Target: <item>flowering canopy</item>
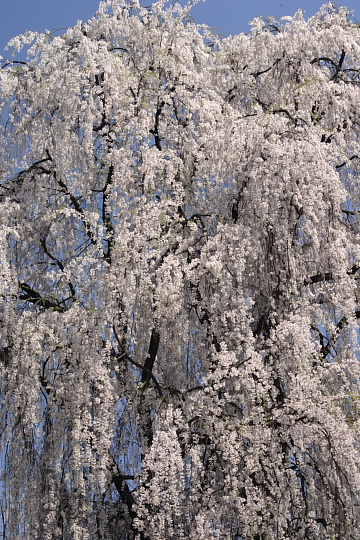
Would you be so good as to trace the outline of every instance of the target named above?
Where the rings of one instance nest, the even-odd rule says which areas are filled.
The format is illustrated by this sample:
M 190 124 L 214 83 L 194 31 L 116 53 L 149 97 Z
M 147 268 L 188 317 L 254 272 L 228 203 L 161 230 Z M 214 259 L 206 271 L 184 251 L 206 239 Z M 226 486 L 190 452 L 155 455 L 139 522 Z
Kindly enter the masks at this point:
M 18 540 L 205 540 L 360 539 L 360 522 L 358 318 L 359 229 L 360 31 L 347 9 L 328 4 L 306 22 L 301 12 L 278 21 L 254 19 L 251 33 L 220 39 L 190 18 L 190 6 L 166 5 L 164 0 L 144 9 L 137 1 L 107 0 L 88 23 L 79 23 L 62 36 L 28 33 L 9 42 L 16 52 L 30 45 L 27 61 L 1 60 L 0 89 L 3 122 L 0 128 L 0 284 L 2 509 L 2 538 Z

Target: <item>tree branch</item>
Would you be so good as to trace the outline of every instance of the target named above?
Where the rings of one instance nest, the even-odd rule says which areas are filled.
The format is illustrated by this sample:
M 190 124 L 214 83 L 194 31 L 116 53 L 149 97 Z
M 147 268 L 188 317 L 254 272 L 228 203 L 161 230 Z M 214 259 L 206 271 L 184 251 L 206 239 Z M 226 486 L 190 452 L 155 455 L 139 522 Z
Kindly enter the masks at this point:
M 149 384 L 152 373 L 152 370 L 154 365 L 157 354 L 160 341 L 160 335 L 153 327 L 151 334 L 150 342 L 147 356 L 144 365 L 142 369 L 142 375 L 141 382 Z
M 150 378 L 154 383 L 161 398 L 162 395 L 162 391 L 161 387 L 159 383 L 154 375 L 151 370 L 149 370 L 146 364 L 146 360 L 144 365 L 141 364 L 132 359 L 129 355 L 125 350 L 122 344 L 122 342 L 116 330 L 115 325 L 113 325 L 113 330 L 115 338 L 121 350 L 121 354 L 117 354 L 116 357 L 119 359 L 125 359 L 133 365 L 141 370 L 142 370 L 142 382 L 150 382 Z M 144 370 L 148 376 L 146 381 L 143 380 L 144 374 Z M 151 346 L 151 341 L 150 344 Z
M 56 301 L 50 300 L 36 291 L 29 285 L 23 282 L 19 282 L 19 286 L 23 292 L 19 297 L 20 300 L 24 300 L 37 306 L 41 307 L 45 309 L 53 309 L 56 311 L 63 312 L 67 309 L 60 305 L 60 302 Z
M 43 249 L 45 254 L 53 261 L 54 261 L 62 272 L 64 272 L 64 266 L 61 261 L 52 255 L 49 251 L 46 244 L 46 238 L 44 237 L 40 239 L 40 243 Z M 75 299 L 76 294 L 75 291 L 74 287 L 71 281 L 69 279 L 67 282 L 70 289 L 70 292 L 73 299 Z
M 111 186 L 113 177 L 114 169 L 112 163 L 109 168 L 105 184 L 103 188 L 102 215 L 103 222 L 107 235 L 106 241 L 107 243 L 107 250 L 104 256 L 107 261 L 111 264 L 111 254 L 114 241 L 114 227 L 111 218 L 109 208 L 109 197 L 110 199 L 109 187 Z
M 159 128 L 160 116 L 165 103 L 164 101 L 161 101 L 157 108 L 155 116 L 155 123 L 154 128 L 150 129 L 150 133 L 154 136 L 156 149 L 157 148 L 160 152 L 162 150 L 161 143 L 161 138 L 159 135 Z

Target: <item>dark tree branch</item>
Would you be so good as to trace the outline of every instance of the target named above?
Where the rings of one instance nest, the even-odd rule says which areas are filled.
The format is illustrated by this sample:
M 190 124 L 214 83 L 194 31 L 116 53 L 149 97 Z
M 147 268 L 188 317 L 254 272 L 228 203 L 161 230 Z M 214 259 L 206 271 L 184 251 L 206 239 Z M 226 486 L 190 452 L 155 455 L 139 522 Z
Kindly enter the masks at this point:
M 139 533 L 134 524 L 137 514 L 134 509 L 135 505 L 135 499 L 127 483 L 127 480 L 134 480 L 134 477 L 123 474 L 110 451 L 109 452 L 110 459 L 109 470 L 111 475 L 111 479 L 117 491 L 120 496 L 122 502 L 126 505 L 131 521 L 130 527 L 134 535 Z
M 210 333 L 211 325 L 210 315 L 208 309 L 204 307 L 199 305 L 203 300 L 200 292 L 196 286 L 192 285 L 196 292 L 196 298 L 198 305 L 201 311 L 201 315 L 199 312 L 196 305 L 195 309 L 196 313 L 201 325 L 206 325 L 207 336 L 211 339 L 211 342 L 214 347 L 216 352 L 219 353 L 221 350 L 221 346 L 215 333 Z
M 44 162 L 51 161 L 51 159 L 47 151 L 48 157 L 36 161 L 26 169 L 19 171 L 13 179 L 9 180 L 8 185 L 2 184 L 0 188 L 6 190 L 7 194 L 14 195 L 16 192 L 16 186 L 21 186 L 26 176 L 26 175 L 30 174 L 34 171 L 39 171 L 50 175 L 51 171 L 41 166 Z M 2 197 L 5 195 L 1 195 L 1 199 Z
M 343 63 L 345 58 L 345 51 L 343 48 L 342 51 L 340 59 L 337 65 L 336 66 L 336 71 L 334 75 L 333 75 L 331 79 L 332 81 L 336 81 L 338 78 L 338 76 L 342 68 Z
M 264 70 L 256 72 L 250 74 L 256 78 L 259 76 L 268 72 L 274 67 L 281 61 L 280 57 L 279 59 L 276 59 L 272 65 Z
M 346 165 L 347 163 L 347 161 L 344 161 L 344 162 L 340 164 L 335 166 L 336 169 L 340 168 Z M 348 161 L 351 161 L 355 159 L 359 159 L 359 156 L 358 155 L 354 155 L 350 157 Z
M 241 200 L 243 196 L 243 192 L 246 187 L 248 182 L 248 178 L 245 178 L 242 183 L 240 190 L 232 205 L 231 214 L 232 221 L 236 224 L 238 220 L 239 216 L 239 208 Z
M 100 98 L 102 106 L 102 113 L 100 125 L 96 126 L 93 126 L 93 131 L 96 132 L 100 131 L 107 126 L 105 107 L 105 96 L 103 90 L 100 96 L 100 97 Z M 101 88 L 103 87 L 104 79 L 104 74 L 103 72 L 95 75 L 95 86 L 97 86 Z
M 160 385 L 156 378 L 152 372 L 146 365 L 146 360 L 144 365 L 137 362 L 125 351 L 122 341 L 119 336 L 116 330 L 115 325 L 113 325 L 113 330 L 115 338 L 120 348 L 121 353 L 115 356 L 119 359 L 126 359 L 128 362 L 141 370 L 143 375 L 145 370 L 149 381 L 141 381 L 144 382 L 150 382 L 150 378 L 154 383 L 160 396 L 162 396 L 162 390 Z
M 162 108 L 164 107 L 165 103 L 166 102 L 162 101 L 158 104 L 157 109 L 155 115 L 155 123 L 154 128 L 150 129 L 150 133 L 154 136 L 156 149 L 157 148 L 160 152 L 162 150 L 161 143 L 161 138 L 159 134 L 159 125 Z
M 305 286 L 316 283 L 333 280 L 333 276 L 332 272 L 327 272 L 323 273 L 320 273 L 309 277 L 304 279 L 304 284 Z
M 332 353 L 333 350 L 340 335 L 341 330 L 347 326 L 349 322 L 346 316 L 345 316 L 340 319 L 336 325 L 336 329 L 333 335 L 329 339 L 324 335 L 318 327 L 312 326 L 312 329 L 318 333 L 320 341 L 321 349 L 321 356 L 323 357 L 324 361 L 328 355 Z M 356 320 L 360 319 L 360 310 L 356 310 L 354 314 Z M 327 341 L 327 343 L 324 342 L 325 338 Z
M 305 286 L 321 282 L 328 281 L 332 281 L 334 278 L 333 274 L 330 270 L 330 272 L 320 273 L 309 277 L 304 279 L 304 284 Z M 347 271 L 347 275 L 351 276 L 356 274 L 360 268 L 360 266 L 359 266 L 355 264 Z
M 105 227 L 107 234 L 106 243 L 107 241 L 107 250 L 104 256 L 107 261 L 111 263 L 112 248 L 114 241 L 114 227 L 112 222 L 110 213 L 109 209 L 110 189 L 112 182 L 113 178 L 114 168 L 112 163 L 109 168 L 105 184 L 103 189 L 102 214 L 103 223 Z
M 62 262 L 50 253 L 47 247 L 46 242 L 46 238 L 44 237 L 40 239 L 40 243 L 43 249 L 45 254 L 53 261 L 54 261 L 62 272 L 64 272 L 64 266 Z M 74 287 L 71 281 L 69 279 L 67 282 L 69 287 L 72 298 L 75 299 L 76 294 L 75 291 Z
M 331 64 L 332 67 L 336 69 L 337 66 L 335 62 L 331 59 L 327 57 L 320 57 L 314 59 L 309 63 L 314 64 L 320 64 L 320 62 L 325 62 Z
M 15 60 L 11 60 L 13 61 L 6 61 L 2 67 L 2 69 L 4 69 L 9 66 L 12 65 L 16 64 L 20 65 L 24 65 L 29 68 L 30 71 L 35 71 L 35 68 L 25 61 Z
M 47 298 L 36 291 L 29 285 L 23 282 L 20 282 L 19 285 L 23 293 L 19 297 L 20 300 L 24 300 L 37 306 L 41 307 L 45 309 L 53 309 L 57 311 L 63 312 L 67 310 L 57 301 L 51 300 Z
M 88 236 L 92 244 L 96 245 L 97 243 L 92 231 L 90 223 L 86 220 L 85 213 L 83 209 L 79 203 L 77 199 L 69 190 L 67 186 L 63 180 L 57 178 L 56 171 L 54 171 L 54 177 L 65 194 L 69 197 L 72 204 L 75 210 L 82 216 L 81 219 L 82 222 L 85 227 L 87 236 Z
M 318 64 L 321 68 L 321 62 L 324 62 L 328 64 L 333 68 L 334 72 L 330 79 L 332 81 L 337 81 L 340 72 L 341 72 L 345 57 L 346 54 L 344 49 L 342 49 L 341 55 L 338 63 L 335 62 L 335 61 L 328 57 L 323 56 L 323 57 L 316 58 L 311 61 L 311 64 Z
M 144 365 L 142 369 L 142 373 L 141 382 L 148 384 L 150 380 L 152 373 L 153 368 L 157 354 L 160 341 L 160 335 L 153 327 L 151 334 L 150 342 L 147 356 Z

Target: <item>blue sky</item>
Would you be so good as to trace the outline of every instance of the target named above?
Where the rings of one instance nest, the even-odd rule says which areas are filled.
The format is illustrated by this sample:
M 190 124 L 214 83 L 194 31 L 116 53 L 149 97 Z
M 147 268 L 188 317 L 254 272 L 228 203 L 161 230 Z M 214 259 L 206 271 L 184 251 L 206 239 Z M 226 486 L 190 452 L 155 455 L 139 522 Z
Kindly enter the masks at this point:
M 27 30 L 34 30 L 39 31 L 61 29 L 74 25 L 78 19 L 87 20 L 95 13 L 99 4 L 99 0 L 0 0 L 0 54 L 5 55 L 2 50 L 10 38 Z M 248 22 L 255 17 L 261 15 L 267 16 L 272 15 L 277 16 L 292 15 L 300 8 L 306 10 L 306 16 L 312 16 L 326 0 L 206 0 L 195 7 L 192 14 L 198 23 L 205 23 L 225 34 L 235 34 L 248 31 Z M 353 9 L 356 17 L 360 20 L 360 0 L 345 0 L 344 4 Z M 153 0 L 142 0 L 143 5 L 150 5 Z

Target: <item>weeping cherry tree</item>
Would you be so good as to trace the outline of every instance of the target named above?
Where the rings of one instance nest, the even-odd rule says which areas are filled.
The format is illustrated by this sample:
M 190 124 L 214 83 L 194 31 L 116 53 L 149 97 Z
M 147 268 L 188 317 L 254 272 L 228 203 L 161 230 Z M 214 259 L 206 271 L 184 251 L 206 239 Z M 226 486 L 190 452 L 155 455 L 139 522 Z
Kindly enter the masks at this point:
M 13 56 L 1 59 L 0 82 L 0 375 L 1 535 L 6 540 L 360 540 L 360 473 L 359 292 L 360 28 L 348 10 L 329 3 L 307 21 L 301 11 L 279 20 L 254 19 L 250 32 L 222 39 L 191 19 L 191 7 L 161 0 L 146 9 L 136 0 L 106 0 L 88 23 L 79 22 L 62 36 L 29 32 L 10 41 Z

